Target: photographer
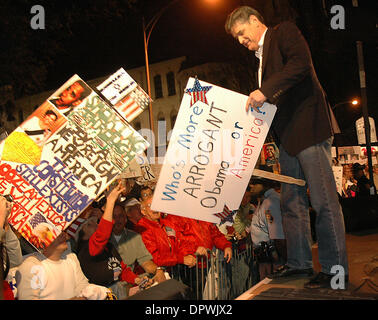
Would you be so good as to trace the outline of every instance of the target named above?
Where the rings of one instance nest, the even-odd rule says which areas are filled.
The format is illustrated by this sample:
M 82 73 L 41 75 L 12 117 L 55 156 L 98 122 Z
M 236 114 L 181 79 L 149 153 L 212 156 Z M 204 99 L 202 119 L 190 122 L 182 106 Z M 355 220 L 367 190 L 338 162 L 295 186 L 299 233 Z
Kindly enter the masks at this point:
M 4 299 L 14 299 L 13 294 L 8 284 L 5 280 L 7 276 L 9 269 L 17 266 L 21 264 L 22 260 L 22 254 L 20 244 L 18 239 L 11 228 L 8 223 L 8 217 L 11 211 L 13 201 L 12 197 L 8 195 L 4 196 L 0 195 L 0 256 L 1 258 L 0 262 L 2 266 L 1 273 L 2 281 L 3 286 L 2 291 Z
M 268 275 L 272 273 L 275 269 L 286 262 L 286 245 L 282 225 L 282 220 L 280 206 L 280 184 L 276 182 L 263 179 L 252 179 L 250 185 L 250 190 L 253 196 L 259 198 L 259 203 L 255 211 L 252 216 L 251 223 L 249 230 L 253 244 L 255 257 L 259 266 L 260 280 L 264 279 Z

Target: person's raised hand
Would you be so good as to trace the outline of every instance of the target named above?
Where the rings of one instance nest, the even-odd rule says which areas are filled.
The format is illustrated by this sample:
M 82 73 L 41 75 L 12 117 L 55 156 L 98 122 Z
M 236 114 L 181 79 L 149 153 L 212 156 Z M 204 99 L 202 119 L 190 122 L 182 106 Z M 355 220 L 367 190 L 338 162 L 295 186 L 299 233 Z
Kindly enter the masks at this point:
M 123 185 L 121 179 L 118 183 L 118 185 L 108 194 L 107 198 L 107 202 L 111 202 L 115 203 L 121 193 L 126 191 L 126 187 Z

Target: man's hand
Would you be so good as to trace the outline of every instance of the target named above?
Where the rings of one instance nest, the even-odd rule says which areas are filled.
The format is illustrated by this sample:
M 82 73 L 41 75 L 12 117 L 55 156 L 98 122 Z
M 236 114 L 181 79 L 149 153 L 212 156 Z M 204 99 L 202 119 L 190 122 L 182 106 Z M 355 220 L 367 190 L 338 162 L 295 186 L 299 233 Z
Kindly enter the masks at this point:
M 241 240 L 241 239 L 245 238 L 246 234 L 244 230 L 241 234 L 237 232 L 235 232 L 235 236 L 237 240 Z
M 227 259 L 226 262 L 229 263 L 232 257 L 232 249 L 230 247 L 226 247 L 228 248 L 225 248 L 224 253 L 224 258 Z
M 164 270 L 159 269 L 155 271 L 157 272 L 156 273 L 155 275 L 152 279 L 157 282 L 159 282 L 157 283 L 163 282 L 167 280 L 164 273 Z
M 154 282 L 153 280 L 148 278 L 147 276 L 142 276 L 144 277 L 138 276 L 140 277 L 135 278 L 135 284 L 139 286 L 142 282 L 144 279 L 145 281 L 145 282 L 142 287 L 144 288 L 142 289 L 145 289 L 151 287 L 151 286 Z
M 108 194 L 107 198 L 107 202 L 115 203 L 121 193 L 126 191 L 126 187 L 123 184 L 121 180 L 119 182 L 118 180 L 118 185 Z
M 247 113 L 251 107 L 252 108 L 256 111 L 259 112 L 261 112 L 257 109 L 260 108 L 267 99 L 264 95 L 260 90 L 256 90 L 252 92 L 251 92 L 248 99 L 245 108 Z
M 207 249 L 205 247 L 199 246 L 196 251 L 197 256 L 198 255 L 202 255 L 203 256 L 207 255 Z
M 184 265 L 186 265 L 190 268 L 194 267 L 196 264 L 196 258 L 192 255 L 186 255 L 188 256 L 184 256 Z

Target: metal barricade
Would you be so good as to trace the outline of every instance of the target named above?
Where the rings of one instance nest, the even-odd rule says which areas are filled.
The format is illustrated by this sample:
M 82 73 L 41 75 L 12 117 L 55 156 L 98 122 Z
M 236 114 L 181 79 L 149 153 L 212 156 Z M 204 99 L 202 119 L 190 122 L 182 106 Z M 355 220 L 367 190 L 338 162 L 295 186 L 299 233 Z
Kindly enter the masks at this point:
M 199 300 L 229 300 L 234 299 L 254 285 L 256 282 L 256 272 L 254 266 L 252 245 L 248 240 L 241 246 L 239 242 L 233 244 L 232 252 L 233 252 L 231 261 L 227 263 L 224 257 L 224 252 L 218 249 L 208 250 L 208 255 L 204 256 L 196 255 L 197 262 L 195 267 L 190 268 L 182 264 L 171 267 L 171 277 L 182 282 L 191 288 L 193 294 L 192 299 Z

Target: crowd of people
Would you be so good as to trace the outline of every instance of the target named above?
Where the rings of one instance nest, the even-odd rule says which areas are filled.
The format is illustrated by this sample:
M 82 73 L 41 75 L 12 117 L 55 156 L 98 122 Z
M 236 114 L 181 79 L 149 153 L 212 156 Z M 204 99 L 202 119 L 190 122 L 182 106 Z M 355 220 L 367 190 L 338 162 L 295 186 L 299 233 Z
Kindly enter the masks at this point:
M 348 283 L 348 261 L 346 249 L 344 220 L 332 168 L 331 148 L 334 135 L 340 131 L 326 95 L 317 77 L 307 42 L 295 24 L 291 22 L 284 22 L 273 28 L 267 27 L 261 14 L 251 7 L 241 6 L 229 14 L 224 29 L 242 45 L 256 55 L 258 69 L 255 89 L 251 90 L 245 106 L 246 112 L 259 112 L 265 102 L 276 104 L 277 110 L 271 128 L 275 143 L 265 148 L 265 166 L 275 172 L 306 181 L 304 186 L 288 183 L 281 184 L 252 177 L 232 224 L 216 224 L 151 210 L 153 187 L 141 186 L 133 179 L 120 180 L 104 197 L 90 205 L 77 220 L 81 224 L 70 237 L 64 231 L 42 252 L 36 252 L 21 238 L 16 237 L 7 222 L 12 200 L 4 196 L 0 197 L 0 235 L 4 238 L 1 256 L 4 260 L 3 280 L 11 268 L 16 268 L 15 279 L 18 299 L 122 299 L 170 278 L 178 265 L 184 272 L 179 279 L 198 293 L 198 281 L 192 281 L 197 275 L 194 268 L 208 268 L 208 261 L 199 257 L 208 257 L 214 248 L 221 250 L 224 263 L 233 265 L 234 246 L 240 251 L 250 242 L 253 248 L 253 257 L 257 265 L 259 278 L 284 279 L 293 276 L 313 277 L 303 286 L 307 288 L 330 288 L 333 266 L 342 266 Z M 356 165 L 347 180 L 357 188 L 345 192 L 366 192 L 370 187 L 361 167 Z M 320 272 L 314 276 L 312 253 L 314 235 L 318 244 Z M 4 282 L 3 296 L 11 300 L 13 292 L 8 284 Z M 245 263 L 246 274 L 253 272 Z M 57 107 L 65 100 L 57 99 Z
M 46 249 L 40 252 L 25 244 L 25 240 L 6 222 L 11 208 L 13 200 L 8 197 L 0 196 L 1 235 L 3 239 L 6 265 L 3 278 L 10 281 L 4 281 L 4 298 L 9 299 L 123 299 L 139 291 L 172 278 L 177 278 L 192 289 L 193 294 L 199 290 L 196 272 L 196 268 L 209 268 L 201 257 L 209 257 L 213 249 L 217 248 L 222 251 L 222 258 L 226 264 L 233 264 L 233 247 L 240 249 L 242 244 L 251 243 L 255 250 L 259 273 L 257 280 L 262 279 L 285 262 L 286 254 L 279 203 L 279 184 L 254 177 L 246 191 L 239 209 L 235 212 L 233 225 L 211 223 L 151 210 L 154 187 L 140 185 L 133 179 L 118 178 L 118 185 L 113 184 L 100 200 L 92 203 L 76 220 L 77 228 L 73 231 L 62 232 Z M 12 270 L 14 284 L 7 273 Z M 246 276 L 250 276 L 253 270 L 248 270 Z M 269 249 L 265 253 L 265 243 Z M 13 291 L 9 284 L 14 286 Z

